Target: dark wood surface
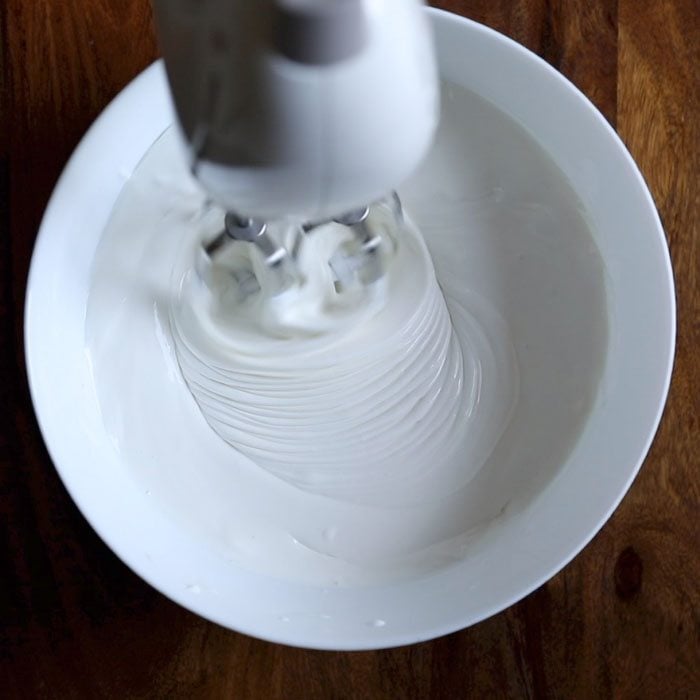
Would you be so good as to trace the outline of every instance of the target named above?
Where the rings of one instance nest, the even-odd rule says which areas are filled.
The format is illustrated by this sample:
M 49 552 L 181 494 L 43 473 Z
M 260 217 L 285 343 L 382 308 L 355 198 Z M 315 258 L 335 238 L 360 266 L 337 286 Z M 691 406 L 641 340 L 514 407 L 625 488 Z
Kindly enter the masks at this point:
M 645 174 L 664 221 L 674 261 L 679 305 L 677 361 L 668 406 L 650 455 L 626 499 L 599 535 L 565 570 L 516 606 L 474 627 L 435 641 L 389 651 L 353 653 L 309 652 L 261 642 L 217 627 L 176 606 L 137 578 L 106 548 L 79 514 L 55 473 L 39 435 L 29 399 L 23 365 L 22 306 L 29 258 L 42 211 L 61 168 L 84 131 L 107 102 L 157 54 L 148 0 L 5 0 L 0 5 L 0 473 L 0 697 L 113 698 L 149 697 L 444 698 L 700 698 L 700 335 L 700 0 L 443 0 L 436 4 L 489 24 L 536 51 L 577 84 L 616 127 Z

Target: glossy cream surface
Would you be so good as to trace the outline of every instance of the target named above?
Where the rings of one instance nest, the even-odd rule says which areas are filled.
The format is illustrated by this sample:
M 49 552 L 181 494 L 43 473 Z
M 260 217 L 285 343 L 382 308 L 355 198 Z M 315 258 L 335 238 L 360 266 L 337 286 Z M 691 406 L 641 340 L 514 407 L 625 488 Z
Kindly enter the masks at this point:
M 401 193 L 409 219 L 381 287 L 359 291 L 356 298 L 338 299 L 322 264 L 340 233 L 328 230 L 311 239 L 303 263 L 309 285 L 303 290 L 232 306 L 212 301 L 191 268 L 198 237 L 212 234 L 221 222 L 215 211 L 202 216 L 203 197 L 186 173 L 173 133 L 167 132 L 155 143 L 125 187 L 98 249 L 86 325 L 86 342 L 105 425 L 125 463 L 155 504 L 199 534 L 203 544 L 235 563 L 281 577 L 327 586 L 363 584 L 424 574 L 468 555 L 471 539 L 508 508 L 517 508 L 554 475 L 578 437 L 592 404 L 605 355 L 607 328 L 604 269 L 575 194 L 542 150 L 519 126 L 471 93 L 445 85 L 441 126 L 430 156 Z

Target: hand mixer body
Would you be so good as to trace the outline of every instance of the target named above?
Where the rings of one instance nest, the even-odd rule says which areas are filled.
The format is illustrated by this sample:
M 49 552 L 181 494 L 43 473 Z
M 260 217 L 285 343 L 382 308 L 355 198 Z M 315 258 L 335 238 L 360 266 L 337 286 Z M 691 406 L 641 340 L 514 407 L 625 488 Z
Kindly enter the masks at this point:
M 213 200 L 242 219 L 315 221 L 336 217 L 380 199 L 403 181 L 419 163 L 430 144 L 437 120 L 438 89 L 429 28 L 420 0 L 154 0 L 159 33 L 180 126 L 196 177 Z

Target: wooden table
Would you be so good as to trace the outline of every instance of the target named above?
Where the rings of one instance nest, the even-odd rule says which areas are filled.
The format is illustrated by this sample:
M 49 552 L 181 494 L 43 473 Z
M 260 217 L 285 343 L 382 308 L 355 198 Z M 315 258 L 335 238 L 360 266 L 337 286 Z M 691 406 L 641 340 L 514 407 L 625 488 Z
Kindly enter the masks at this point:
M 82 134 L 106 103 L 158 54 L 147 0 L 5 0 L 0 10 L 2 97 L 0 108 L 0 401 L 0 502 L 3 519 L 0 554 L 0 697 L 175 697 L 400 698 L 407 697 L 700 698 L 700 362 L 700 57 L 700 0 L 443 0 L 439 5 L 496 27 L 537 52 L 576 83 L 614 124 L 646 176 L 663 218 L 674 261 L 679 304 L 679 327 L 676 369 L 664 420 L 643 470 L 619 509 L 593 542 L 560 574 L 517 605 L 472 628 L 432 642 L 389 651 L 354 653 L 309 652 L 258 641 L 212 625 L 175 605 L 137 578 L 105 547 L 77 511 L 54 471 L 37 429 L 25 381 L 22 341 L 22 308 L 28 262 L 42 211 L 58 174 Z

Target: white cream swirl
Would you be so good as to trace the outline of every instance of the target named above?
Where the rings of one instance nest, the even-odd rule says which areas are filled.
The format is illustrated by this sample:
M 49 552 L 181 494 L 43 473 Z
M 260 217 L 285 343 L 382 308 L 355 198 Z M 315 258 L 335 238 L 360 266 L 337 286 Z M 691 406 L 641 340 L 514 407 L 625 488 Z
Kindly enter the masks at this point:
M 363 290 L 353 304 L 339 303 L 330 278 L 317 278 L 330 249 L 328 241 L 338 234 L 329 228 L 310 237 L 302 267 L 308 281 L 289 298 L 259 295 L 249 303 L 226 305 L 221 295 L 212 295 L 193 270 L 180 267 L 175 277 L 177 287 L 170 315 L 177 356 L 184 378 L 207 421 L 221 438 L 278 477 L 306 491 L 348 501 L 368 504 L 405 505 L 446 496 L 465 485 L 483 465 L 506 425 L 515 396 L 504 402 L 504 394 L 517 386 L 511 348 L 485 332 L 503 323 L 481 303 L 475 314 L 463 305 L 452 304 L 452 312 L 461 316 L 456 332 L 423 239 L 411 222 L 406 222 L 380 288 Z M 311 323 L 305 329 L 299 314 Z M 480 390 L 485 382 L 491 389 L 485 393 Z

